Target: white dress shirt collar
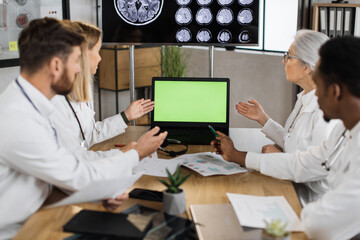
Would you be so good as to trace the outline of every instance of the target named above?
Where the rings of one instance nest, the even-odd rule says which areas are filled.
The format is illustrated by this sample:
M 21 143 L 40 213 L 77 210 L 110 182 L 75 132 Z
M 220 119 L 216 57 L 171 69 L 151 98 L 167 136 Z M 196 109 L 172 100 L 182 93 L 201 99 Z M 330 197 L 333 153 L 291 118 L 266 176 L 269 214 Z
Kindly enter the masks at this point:
M 19 75 L 17 79 L 20 85 L 31 100 L 36 107 L 40 112 L 40 114 L 47 118 L 55 109 L 55 108 L 52 102 L 41 92 L 36 88 L 29 82 L 20 75 Z
M 317 97 L 315 94 L 316 90 L 315 89 L 305 94 L 304 95 L 305 91 L 303 91 L 296 96 L 299 98 L 301 98 L 302 106 L 303 106 L 302 111 L 303 112 L 311 112 L 315 111 L 318 108 Z

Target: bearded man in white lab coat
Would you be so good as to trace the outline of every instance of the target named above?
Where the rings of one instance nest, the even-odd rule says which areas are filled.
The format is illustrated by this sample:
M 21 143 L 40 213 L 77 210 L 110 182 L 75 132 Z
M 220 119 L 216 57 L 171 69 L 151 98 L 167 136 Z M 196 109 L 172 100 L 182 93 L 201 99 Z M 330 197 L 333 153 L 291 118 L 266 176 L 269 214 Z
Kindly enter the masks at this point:
M 38 210 L 52 191 L 53 185 L 69 191 L 76 191 L 96 181 L 131 176 L 133 167 L 137 165 L 141 159 L 155 151 L 160 145 L 167 134 L 161 134 L 154 136 L 160 129 L 155 128 L 143 135 L 133 149 L 107 157 L 90 158 L 86 155 L 71 151 L 60 144 L 56 132 L 50 118 L 56 109 L 50 100 L 56 94 L 68 94 L 72 87 L 75 76 L 80 70 L 80 46 L 84 43 L 85 39 L 73 25 L 56 19 L 46 18 L 33 20 L 21 33 L 18 41 L 20 56 L 20 75 L 7 88 L 0 96 L 0 130 L 1 134 L 0 143 L 0 239 L 11 239 L 31 214 Z M 122 195 L 118 198 L 109 200 L 107 204 L 118 206 L 127 196 Z

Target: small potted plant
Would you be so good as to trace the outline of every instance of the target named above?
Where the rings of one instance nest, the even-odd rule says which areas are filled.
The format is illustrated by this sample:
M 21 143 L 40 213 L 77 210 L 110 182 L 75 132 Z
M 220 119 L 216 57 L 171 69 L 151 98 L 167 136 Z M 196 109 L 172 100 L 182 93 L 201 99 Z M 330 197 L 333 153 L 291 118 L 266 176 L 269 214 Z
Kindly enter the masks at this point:
M 283 223 L 283 221 L 281 220 L 272 220 L 269 222 L 265 221 L 266 225 L 266 226 L 263 232 L 263 240 L 288 240 L 290 239 L 290 235 L 288 231 L 285 230 L 287 226 L 287 223 Z
M 158 179 L 161 183 L 165 185 L 167 188 L 163 193 L 163 202 L 164 206 L 163 207 L 165 212 L 172 215 L 178 215 L 183 213 L 186 209 L 186 201 L 185 194 L 184 190 L 179 188 L 179 186 L 187 180 L 191 175 L 191 174 L 186 175 L 186 176 L 182 173 L 180 173 L 180 166 L 179 164 L 173 176 L 167 168 L 166 170 L 168 177 L 168 181 L 166 181 L 162 179 Z

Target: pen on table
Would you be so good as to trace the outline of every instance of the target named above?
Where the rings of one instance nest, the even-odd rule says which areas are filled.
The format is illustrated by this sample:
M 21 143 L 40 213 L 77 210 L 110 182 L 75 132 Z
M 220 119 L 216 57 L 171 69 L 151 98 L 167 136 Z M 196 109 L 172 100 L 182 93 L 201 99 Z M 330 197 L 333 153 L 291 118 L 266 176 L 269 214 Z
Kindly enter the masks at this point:
M 214 134 L 215 138 L 219 136 L 218 135 L 214 129 L 211 125 L 208 125 L 208 126 L 213 134 Z
M 115 144 L 115 147 L 123 147 L 127 145 L 121 144 Z

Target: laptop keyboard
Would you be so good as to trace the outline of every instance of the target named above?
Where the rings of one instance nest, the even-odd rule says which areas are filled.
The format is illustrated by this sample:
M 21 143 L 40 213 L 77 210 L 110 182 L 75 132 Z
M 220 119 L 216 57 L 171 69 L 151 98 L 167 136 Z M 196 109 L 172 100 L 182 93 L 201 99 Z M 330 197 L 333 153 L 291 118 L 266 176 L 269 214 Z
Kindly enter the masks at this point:
M 163 131 L 168 131 L 168 135 L 167 138 L 170 139 L 175 139 L 188 144 L 194 144 L 209 145 L 210 143 L 215 137 L 208 128 L 174 128 L 164 129 L 164 128 L 160 130 Z
M 168 129 L 164 130 L 167 131 L 172 134 L 177 135 L 207 135 L 212 134 L 210 130 L 208 129 Z

